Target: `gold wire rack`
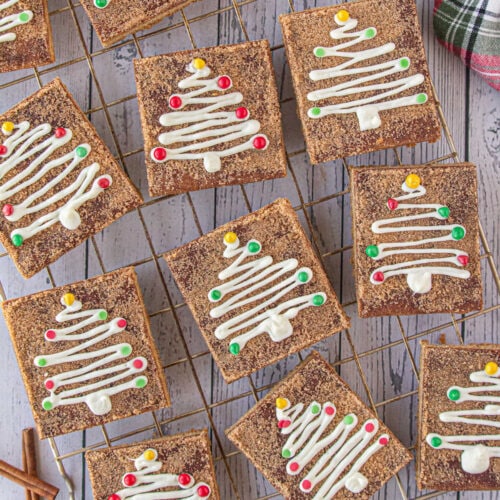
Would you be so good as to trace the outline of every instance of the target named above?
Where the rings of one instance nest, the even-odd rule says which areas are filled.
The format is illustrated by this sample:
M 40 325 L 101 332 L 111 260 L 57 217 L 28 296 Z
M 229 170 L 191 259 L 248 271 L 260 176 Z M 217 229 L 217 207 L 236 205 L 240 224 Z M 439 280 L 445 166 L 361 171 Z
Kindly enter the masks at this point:
M 50 438 L 49 442 L 57 467 L 67 486 L 69 498 L 74 499 L 74 487 L 65 467 L 65 461 L 83 454 L 86 450 L 104 446 L 109 446 L 118 441 L 133 438 L 143 433 L 164 434 L 164 428 L 173 422 L 191 419 L 194 415 L 204 414 L 208 421 L 215 450 L 216 467 L 223 467 L 222 481 L 226 482 L 226 498 L 242 498 L 237 479 L 229 464 L 229 460 L 240 452 L 224 452 L 221 435 L 214 422 L 213 411 L 228 404 L 249 398 L 255 402 L 272 387 L 272 383 L 257 386 L 252 377 L 247 377 L 250 389 L 226 398 L 209 402 L 203 390 L 201 379 L 196 367 L 196 360 L 210 355 L 208 349 L 191 355 L 178 311 L 187 304 L 176 302 L 167 285 L 167 281 L 161 268 L 161 254 L 155 251 L 153 240 L 144 215 L 144 209 L 171 197 L 161 197 L 147 201 L 136 211 L 149 246 L 150 256 L 128 264 L 136 267 L 148 263 L 154 266 L 167 301 L 167 306 L 150 313 L 151 318 L 166 313 L 171 313 L 174 321 L 174 327 L 180 339 L 185 356 L 163 366 L 164 370 L 171 370 L 175 365 L 188 364 L 202 403 L 201 407 L 164 419 L 159 418 L 156 412 L 151 412 L 151 423 L 111 437 L 107 425 L 100 426 L 102 440 L 61 454 L 56 438 Z M 359 352 L 349 329 L 340 334 L 346 341 L 350 351 L 332 363 L 338 369 L 348 363 L 354 363 L 370 406 L 375 411 L 406 398 L 414 398 L 418 392 L 418 367 L 409 342 L 446 330 L 453 330 L 458 342 L 462 343 L 465 322 L 493 312 L 500 309 L 500 303 L 495 303 L 478 312 L 465 315 L 450 315 L 449 320 L 421 331 L 409 332 L 401 318 L 395 317 L 400 338 Z M 241 30 L 243 41 L 250 40 L 243 14 L 243 8 L 255 4 L 259 0 L 225 0 L 225 4 L 211 11 L 189 18 L 185 9 L 180 11 L 181 20 L 127 39 L 108 48 L 93 50 L 88 48 L 79 18 L 77 14 L 81 4 L 66 0 L 67 5 L 50 12 L 51 17 L 65 12 L 70 14 L 83 51 L 82 55 L 44 69 L 37 69 L 0 85 L 0 90 L 34 79 L 41 88 L 44 74 L 53 73 L 79 63 L 86 63 L 92 79 L 92 84 L 97 93 L 98 105 L 89 108 L 86 112 L 90 117 L 97 112 L 103 112 L 105 121 L 111 135 L 111 142 L 117 153 L 117 158 L 126 171 L 126 159 L 143 151 L 140 147 L 130 151 L 122 150 L 109 108 L 136 99 L 135 93 L 107 103 L 94 63 L 95 57 L 114 51 L 132 43 L 139 57 L 144 57 L 141 42 L 151 37 L 185 27 L 191 46 L 197 48 L 192 28 L 193 24 L 213 16 L 234 15 Z M 414 379 L 414 389 L 377 402 L 371 390 L 362 365 L 363 358 L 396 347 L 403 347 L 410 363 Z M 322 247 L 312 212 L 318 206 L 336 199 L 345 200 L 350 193 L 346 187 L 349 169 L 346 159 L 342 160 L 345 177 L 341 190 L 311 200 L 300 184 L 298 169 L 293 164 L 293 159 L 305 154 L 305 148 L 287 153 L 288 171 L 294 184 L 299 202 L 295 209 L 303 218 L 310 233 L 314 249 L 324 265 L 327 257 L 338 256 L 342 257 L 353 248 L 342 241 L 340 247 L 327 252 L 321 251 Z M 459 162 L 459 156 L 439 102 L 435 94 L 448 153 L 426 162 L 431 163 L 450 161 Z M 481 259 L 486 262 L 487 271 L 491 273 L 496 290 L 494 294 L 497 301 L 500 290 L 500 279 L 482 227 L 480 227 L 482 250 Z M 417 498 L 422 500 L 438 496 L 441 492 L 426 492 L 419 495 L 408 495 L 408 476 L 405 483 L 400 474 L 395 476 L 401 499 Z M 187 193 L 186 197 L 199 235 L 204 234 L 191 193 Z M 95 237 L 90 239 L 102 273 L 108 272 Z M 252 209 L 246 187 L 242 185 L 238 188 L 249 213 Z M 288 11 L 294 11 L 294 0 L 282 1 Z M 257 498 L 261 500 L 279 497 L 277 493 L 272 492 Z M 57 286 L 49 265 L 47 271 L 51 286 Z M 395 164 L 402 164 L 400 152 L 394 148 Z M 7 300 L 3 287 L 0 281 L 0 299 Z M 344 307 L 353 306 L 355 301 L 342 302 Z M 272 50 L 283 50 L 283 45 L 275 45 Z M 294 98 L 280 100 L 284 106 Z M 7 254 L 2 252 L 0 258 L 6 258 Z M 302 361 L 302 353 L 297 356 Z

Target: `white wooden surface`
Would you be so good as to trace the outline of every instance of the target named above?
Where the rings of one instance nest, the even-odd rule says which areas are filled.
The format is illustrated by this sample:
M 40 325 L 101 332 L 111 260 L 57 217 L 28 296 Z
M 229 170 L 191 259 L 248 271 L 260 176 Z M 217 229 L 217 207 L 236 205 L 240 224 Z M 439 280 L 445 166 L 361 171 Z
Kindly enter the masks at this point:
M 410 353 L 418 360 L 418 339 L 411 336 L 435 327 L 435 331 L 423 337 L 436 342 L 442 333 L 450 344 L 458 341 L 453 326 L 441 327 L 451 321 L 449 316 L 394 318 L 361 320 L 356 317 L 349 248 L 351 241 L 349 196 L 339 196 L 313 206 L 308 212 L 321 253 L 328 254 L 324 261 L 334 286 L 352 318 L 353 328 L 316 346 L 332 363 L 340 361 L 339 372 L 367 403 L 375 403 L 379 414 L 408 447 L 414 445 L 416 434 L 417 383 Z M 148 200 L 143 156 L 136 98 L 121 100 L 134 94 L 132 59 L 139 56 L 137 46 L 144 56 L 191 48 L 191 41 L 180 13 L 148 31 L 152 36 L 122 43 L 112 50 L 103 52 L 80 5 L 70 8 L 66 0 L 49 0 L 57 57 L 55 69 L 40 68 L 40 81 L 45 84 L 57 75 L 64 80 L 84 110 L 92 109 L 91 119 L 113 152 L 124 154 L 127 171 Z M 419 0 L 419 10 L 431 73 L 461 159 L 471 160 L 479 166 L 480 209 L 482 222 L 495 262 L 499 262 L 500 241 L 498 236 L 500 141 L 500 95 L 469 71 L 456 58 L 439 46 L 433 38 L 430 1 Z M 195 355 L 193 363 L 207 404 L 213 404 L 211 415 L 225 454 L 236 451 L 222 433 L 254 403 L 249 379 L 226 386 L 213 363 L 186 307 L 179 307 L 177 313 L 189 353 Z M 301 151 L 303 147 L 277 16 L 289 10 L 288 0 L 249 0 L 241 2 L 240 11 L 250 39 L 268 38 L 274 47 L 273 56 L 282 99 L 286 141 L 289 153 Z M 343 190 L 347 180 L 341 161 L 312 168 L 304 152 L 291 155 L 291 165 L 299 191 L 290 172 L 286 179 L 245 186 L 252 211 L 280 196 L 288 196 L 295 205 L 310 202 Z M 0 320 L 1 383 L 0 428 L 0 458 L 20 467 L 21 461 L 21 430 L 34 423 L 4 323 Z M 153 315 L 152 325 L 164 363 L 173 399 L 173 407 L 157 414 L 159 419 L 171 419 L 204 406 L 188 362 L 174 363 L 187 357 L 171 311 Z M 148 205 L 141 211 L 156 254 L 188 242 L 199 234 L 186 194 Z M 195 45 L 202 46 L 245 41 L 231 0 L 203 0 L 184 9 Z M 94 238 L 107 271 L 151 256 L 139 213 L 134 211 Z M 192 198 L 203 233 L 248 211 L 240 186 L 192 193 Z M 57 286 L 102 273 L 94 246 L 89 241 L 50 267 Z M 227 458 L 241 497 L 246 500 L 274 493 L 271 487 L 240 453 Z M 0 75 L 0 113 L 39 88 L 32 70 Z M 20 277 L 7 257 L 0 257 L 0 277 L 9 298 L 35 292 L 51 286 L 46 270 L 27 282 Z M 458 330 L 466 342 L 494 342 L 498 339 L 499 310 L 495 310 L 458 324 Z M 153 313 L 169 306 L 155 264 L 151 260 L 137 267 L 148 310 Z M 92 498 L 83 456 L 78 454 L 63 461 L 73 480 L 77 499 Z M 403 163 L 425 162 L 450 152 L 445 139 L 434 145 L 425 144 L 400 151 Z M 47 442 L 39 443 L 40 476 L 62 488 L 59 498 L 68 498 Z M 99 428 L 56 439 L 61 455 L 103 440 Z M 251 377 L 257 389 L 277 381 L 298 363 L 296 355 Z M 167 423 L 162 429 L 168 433 L 209 425 L 206 411 Z M 107 425 L 110 438 L 153 423 L 150 415 Z M 491 270 L 483 259 L 486 308 L 500 302 Z M 349 160 L 353 164 L 396 164 L 395 153 L 390 150 Z M 410 499 L 418 496 L 414 480 L 414 463 L 400 474 L 403 489 Z M 234 498 L 223 462 L 218 459 L 216 467 L 223 500 Z M 18 487 L 0 477 L 0 500 L 25 498 Z M 498 499 L 498 492 L 447 494 L 438 498 Z M 394 479 L 376 497 L 392 500 L 403 497 Z M 159 263 L 174 303 L 183 302 L 163 262 Z M 297 10 L 336 2 L 329 0 L 294 1 Z M 133 441 L 151 436 L 151 430 L 121 441 Z M 90 71 L 85 49 L 92 54 L 93 76 Z M 109 105 L 106 113 L 102 108 L 101 95 Z M 214 456 L 221 457 L 221 451 L 214 443 Z M 204 16 L 218 9 L 226 9 L 218 15 Z M 360 356 L 358 365 L 353 358 L 353 348 Z M 409 338 L 405 348 L 401 328 Z M 1 86 L 24 77 L 14 85 Z M 362 374 L 370 393 L 368 397 Z

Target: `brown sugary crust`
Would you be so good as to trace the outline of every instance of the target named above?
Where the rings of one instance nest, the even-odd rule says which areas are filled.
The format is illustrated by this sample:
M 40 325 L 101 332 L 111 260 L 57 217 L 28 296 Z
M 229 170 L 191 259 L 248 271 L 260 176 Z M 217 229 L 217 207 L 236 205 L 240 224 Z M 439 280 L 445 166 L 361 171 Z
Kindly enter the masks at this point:
M 363 0 L 324 8 L 319 8 L 280 16 L 284 40 L 297 100 L 298 110 L 311 162 L 315 164 L 353 155 L 404 145 L 413 145 L 422 141 L 433 142 L 440 138 L 440 124 L 435 103 L 414 0 Z M 332 39 L 328 33 L 337 27 L 333 17 L 341 9 L 347 10 L 351 17 L 358 20 L 358 25 L 353 31 L 376 27 L 377 35 L 372 39 L 363 41 L 353 47 L 353 51 L 367 50 L 391 42 L 395 43 L 395 50 L 388 54 L 357 63 L 354 67 L 376 64 L 406 56 L 410 58 L 411 67 L 404 75 L 423 74 L 426 80 L 420 85 L 399 93 L 397 97 L 425 92 L 429 98 L 425 104 L 380 111 L 381 127 L 361 132 L 356 113 L 330 115 L 318 119 L 308 118 L 307 111 L 315 104 L 307 99 L 307 93 L 353 79 L 352 75 L 314 83 L 308 76 L 311 70 L 329 68 L 345 62 L 346 58 L 326 57 L 321 59 L 314 56 L 313 50 L 317 47 L 331 47 L 341 42 Z M 320 106 L 356 100 L 378 94 L 381 90 L 354 94 L 341 98 L 333 98 L 317 101 Z M 393 74 L 378 79 L 372 83 L 386 83 L 397 79 Z
M 227 185 L 246 183 L 286 176 L 286 156 L 282 134 L 280 109 L 269 43 L 266 39 L 233 45 L 205 48 L 134 60 L 138 100 L 145 145 L 145 155 L 150 195 L 154 196 L 178 193 Z M 221 169 L 217 172 L 207 172 L 201 160 L 171 160 L 164 163 L 156 163 L 150 158 L 151 149 L 161 146 L 157 137 L 168 129 L 159 124 L 160 115 L 170 111 L 169 98 L 172 94 L 183 93 L 178 86 L 179 81 L 189 76 L 186 68 L 194 58 L 202 58 L 212 71 L 210 78 L 215 78 L 219 75 L 228 75 L 234 83 L 231 91 L 243 93 L 243 102 L 237 105 L 224 107 L 222 111 L 236 110 L 239 106 L 246 106 L 250 113 L 250 119 L 257 119 L 261 124 L 260 134 L 266 134 L 270 144 L 266 150 L 249 150 L 222 159 Z M 213 151 L 228 148 L 228 143 L 212 147 Z M 231 146 L 243 143 L 245 139 L 230 142 Z
M 103 46 L 107 47 L 131 34 L 141 30 L 147 29 L 158 23 L 164 18 L 171 15 L 197 0 L 111 0 L 107 7 L 102 9 L 98 8 L 94 5 L 94 0 L 82 0 L 81 3 L 89 18 Z
M 149 321 L 142 298 L 134 268 L 129 267 L 87 280 L 49 290 L 36 294 L 2 302 L 2 309 L 9 330 L 40 438 L 46 438 L 88 428 L 116 420 L 169 406 L 170 400 L 160 360 L 150 329 Z M 44 384 L 45 379 L 68 369 L 67 364 L 50 366 L 44 369 L 34 365 L 35 356 L 59 352 L 78 344 L 74 342 L 67 342 L 67 346 L 46 341 L 44 335 L 46 330 L 57 327 L 55 316 L 63 310 L 60 300 L 65 293 L 73 293 L 76 299 L 82 302 L 82 310 L 106 309 L 109 318 L 124 317 L 128 323 L 125 330 L 97 344 L 98 348 L 119 343 L 129 343 L 132 347 L 132 357 L 141 356 L 146 358 L 148 365 L 143 374 L 149 379 L 145 388 L 126 390 L 111 397 L 112 410 L 104 416 L 94 415 L 85 403 L 56 407 L 48 412 L 42 408 L 42 400 L 50 395 Z M 74 369 L 87 366 L 88 362 L 71 362 Z
M 493 361 L 500 365 L 500 344 L 445 345 L 432 345 L 424 340 L 421 345 L 419 399 L 419 434 L 417 442 L 417 484 L 420 489 L 435 489 L 445 491 L 484 490 L 500 490 L 500 459 L 491 457 L 488 471 L 478 474 L 470 474 L 463 471 L 460 462 L 461 450 L 433 449 L 426 441 L 426 437 L 430 432 L 446 436 L 457 435 L 487 435 L 496 434 L 495 428 L 488 426 L 441 422 L 439 416 L 440 412 L 478 409 L 482 409 L 487 403 L 479 401 L 467 402 L 457 404 L 447 398 L 447 391 L 452 386 L 470 387 L 482 385 L 469 381 L 471 372 L 483 370 L 487 363 Z M 483 441 L 484 446 L 498 446 L 498 441 Z
M 29 278 L 90 237 L 103 229 L 126 213 L 142 204 L 142 197 L 115 160 L 113 156 L 58 77 L 40 90 L 0 116 L 0 124 L 7 120 L 17 124 L 23 121 L 29 121 L 32 129 L 44 123 L 49 123 L 53 130 L 58 127 L 64 127 L 72 130 L 73 138 L 66 144 L 60 147 L 46 162 L 60 157 L 74 150 L 78 145 L 88 143 L 91 147 L 90 153 L 58 186 L 57 193 L 74 182 L 83 169 L 96 161 L 100 166 L 98 175 L 109 174 L 112 178 L 112 185 L 95 198 L 84 203 L 78 210 L 81 217 L 81 224 L 76 230 L 66 229 L 58 222 L 30 238 L 25 240 L 21 247 L 14 247 L 9 236 L 14 229 L 28 226 L 35 220 L 67 202 L 68 196 L 46 209 L 25 216 L 17 222 L 9 222 L 4 216 L 0 216 L 0 241 L 10 255 L 19 271 L 25 278 Z M 49 177 L 45 175 L 42 179 L 6 200 L 10 204 L 20 203 L 30 194 L 43 187 Z M 31 158 L 23 162 L 4 177 L 1 182 L 6 182 L 29 164 Z M 56 193 L 54 189 L 47 193 L 44 199 Z M 0 133 L 0 141 L 7 137 Z M 48 137 L 44 136 L 40 142 Z
M 277 398 L 287 398 L 292 406 L 303 402 L 305 409 L 314 401 L 323 404 L 329 401 L 335 405 L 337 415 L 322 436 L 334 428 L 348 413 L 353 413 L 359 418 L 355 433 L 367 419 L 378 418 L 358 397 L 337 374 L 331 365 L 326 362 L 317 352 L 313 351 L 306 359 L 280 382 L 260 401 L 235 424 L 225 431 L 228 437 L 249 459 L 287 500 L 303 500 L 311 498 L 311 494 L 303 494 L 299 488 L 300 483 L 322 454 L 317 455 L 305 469 L 297 476 L 288 475 L 286 471 L 287 460 L 281 457 L 281 451 L 288 437 L 280 433 L 277 424 L 275 402 Z M 389 443 L 369 459 L 359 471 L 369 480 L 367 487 L 360 493 L 355 494 L 344 488 L 337 493 L 335 499 L 368 499 L 386 482 L 411 460 L 412 456 L 387 427 L 379 420 L 378 438 L 383 433 L 389 434 Z M 317 492 L 317 487 L 311 491 L 313 495 Z
M 301 226 L 296 213 L 288 200 L 283 198 L 250 214 L 228 223 L 192 242 L 168 253 L 164 256 L 226 382 L 232 382 L 309 346 L 349 326 L 349 320 L 338 301 L 334 291 Z M 255 302 L 229 312 L 218 318 L 211 318 L 210 311 L 215 305 L 207 299 L 210 290 L 221 285 L 218 274 L 236 259 L 225 259 L 223 252 L 225 248 L 223 239 L 226 232 L 236 232 L 242 246 L 254 238 L 263 244 L 260 256 L 270 255 L 275 263 L 292 257 L 298 260 L 298 267 L 309 267 L 313 273 L 312 280 L 285 294 L 283 300 L 323 291 L 328 298 L 322 306 L 305 308 L 290 320 L 293 327 L 293 335 L 279 342 L 272 341 L 267 333 L 258 336 L 250 340 L 237 356 L 228 351 L 230 342 L 237 334 L 222 340 L 215 338 L 215 329 L 225 321 L 256 306 Z M 278 301 L 265 308 L 276 307 Z M 251 329 L 247 327 L 238 334 Z M 286 277 L 293 274 L 287 272 Z
M 124 474 L 135 471 L 133 460 L 138 457 L 149 448 L 155 449 L 158 453 L 158 459 L 164 464 L 158 473 L 180 474 L 187 473 L 192 475 L 196 482 L 204 482 L 209 485 L 211 489 L 210 500 L 218 500 L 220 496 L 216 481 L 210 442 L 207 429 L 203 429 L 141 442 L 129 445 L 87 451 L 85 455 L 91 481 L 94 500 L 107 500 L 110 495 L 124 488 L 122 478 Z
M 55 56 L 52 37 L 47 0 L 19 0 L 17 3 L 1 11 L 0 17 L 2 18 L 28 10 L 33 13 L 33 18 L 28 23 L 17 26 L 1 34 L 12 33 L 16 34 L 16 39 L 12 41 L 1 43 L 0 58 L 0 73 L 49 64 L 55 62 Z
M 471 164 L 418 165 L 401 167 L 366 167 L 352 168 L 350 176 L 354 250 L 353 259 L 359 315 L 363 317 L 448 312 L 463 313 L 482 309 L 482 284 L 480 264 L 479 229 L 476 167 Z M 371 224 L 377 220 L 422 213 L 422 210 L 404 210 L 404 214 L 396 214 L 387 207 L 387 200 L 404 195 L 401 187 L 408 175 L 413 173 L 419 176 L 427 194 L 421 198 L 412 201 L 416 204 L 437 203 L 447 206 L 451 211 L 447 221 L 428 218 L 417 221 L 412 221 L 411 225 L 428 225 L 459 224 L 465 227 L 467 233 L 461 241 L 433 242 L 433 248 L 454 248 L 467 252 L 470 260 L 466 267 L 471 273 L 470 278 L 464 279 L 435 274 L 432 278 L 432 289 L 426 294 L 414 294 L 407 284 L 406 275 L 390 276 L 383 284 L 375 285 L 370 282 L 371 273 L 380 266 L 408 261 L 408 257 L 401 255 L 390 256 L 378 261 L 368 257 L 365 252 L 366 246 L 380 243 L 410 241 L 415 238 L 415 232 L 376 234 L 371 231 Z M 423 231 L 418 233 L 418 240 L 443 236 L 445 232 Z M 411 255 L 411 261 L 420 258 L 436 258 L 436 254 Z

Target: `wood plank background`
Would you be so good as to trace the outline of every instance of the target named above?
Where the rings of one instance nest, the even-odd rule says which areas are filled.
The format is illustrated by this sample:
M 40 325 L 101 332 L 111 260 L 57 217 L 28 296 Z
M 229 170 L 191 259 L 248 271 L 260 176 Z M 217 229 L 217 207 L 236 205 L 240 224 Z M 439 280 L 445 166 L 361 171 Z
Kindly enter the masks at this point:
M 483 259 L 486 313 L 465 319 L 441 315 L 363 320 L 356 317 L 351 259 L 350 198 L 344 193 L 348 177 L 342 161 L 311 167 L 305 153 L 277 16 L 290 10 L 289 0 L 201 0 L 149 30 L 103 51 L 80 5 L 69 0 L 49 0 L 56 47 L 57 63 L 48 67 L 0 75 L 0 113 L 57 76 L 61 77 L 147 200 L 145 207 L 128 215 L 44 271 L 27 282 L 20 277 L 8 257 L 0 256 L 0 278 L 9 299 L 51 287 L 68 283 L 139 261 L 138 273 L 173 398 L 173 407 L 156 415 L 163 432 L 170 433 L 211 425 L 218 480 L 223 499 L 275 496 L 272 488 L 224 436 L 223 430 L 241 416 L 262 394 L 300 361 L 297 355 L 229 386 L 224 383 L 164 263 L 153 256 L 180 245 L 217 226 L 286 195 L 299 209 L 301 219 L 316 245 L 335 288 L 352 319 L 352 328 L 314 347 L 338 367 L 339 373 L 409 447 L 415 444 L 418 372 L 415 363 L 419 356 L 419 339 L 474 342 L 495 342 L 498 337 L 498 291 L 488 256 Z M 272 45 L 276 76 L 279 86 L 290 163 L 288 178 L 239 187 L 220 188 L 151 201 L 148 197 L 132 65 L 133 58 L 191 48 L 244 41 L 268 38 Z M 485 234 L 495 262 L 499 262 L 500 241 L 498 236 L 500 143 L 500 96 L 435 42 L 432 30 L 432 9 L 429 1 L 417 1 L 431 73 L 460 159 L 474 161 L 479 167 L 480 211 Z M 21 466 L 21 431 L 34 423 L 4 323 L 0 320 L 1 383 L 0 428 L 0 458 Z M 55 439 L 56 445 L 74 485 L 76 499 L 92 499 L 84 458 L 77 450 L 104 442 L 101 428 Z M 108 438 L 117 443 L 139 441 L 158 431 L 150 414 L 105 426 Z M 417 492 L 412 463 L 375 496 L 380 499 L 414 498 L 429 492 Z M 403 164 L 425 162 L 451 153 L 445 138 L 438 143 L 397 150 Z M 69 497 L 54 461 L 48 441 L 38 444 L 41 477 L 61 487 L 60 499 Z M 397 164 L 397 154 L 391 150 L 349 159 L 349 164 Z M 499 499 L 498 492 L 439 494 L 439 499 Z M 0 477 L 0 499 L 24 498 L 19 488 Z M 291 1 L 296 10 L 337 3 L 331 0 Z

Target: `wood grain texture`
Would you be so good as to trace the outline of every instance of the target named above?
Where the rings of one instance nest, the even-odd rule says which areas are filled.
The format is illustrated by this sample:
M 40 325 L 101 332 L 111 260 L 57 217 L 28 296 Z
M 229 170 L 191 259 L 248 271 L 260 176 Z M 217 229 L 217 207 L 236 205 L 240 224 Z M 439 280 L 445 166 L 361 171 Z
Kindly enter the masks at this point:
M 89 117 L 112 152 L 119 157 L 132 180 L 149 203 L 133 74 L 133 58 L 205 46 L 269 38 L 285 124 L 285 139 L 290 158 L 287 178 L 247 185 L 208 190 L 163 199 L 131 213 L 67 255 L 31 280 L 23 280 L 7 257 L 0 257 L 0 278 L 9 299 L 51 287 L 50 275 L 57 286 L 110 270 L 138 261 L 137 271 L 170 388 L 173 406 L 156 414 L 166 434 L 213 425 L 220 440 L 211 432 L 214 456 L 231 453 L 227 461 L 241 498 L 245 500 L 273 494 L 273 489 L 253 467 L 224 436 L 224 429 L 234 423 L 266 391 L 266 387 L 282 378 L 300 361 L 297 355 L 230 385 L 225 384 L 165 264 L 151 259 L 151 252 L 158 254 L 181 245 L 211 229 L 273 201 L 280 196 L 287 196 L 294 206 L 312 202 L 299 216 L 307 233 L 314 241 L 335 289 L 352 319 L 352 328 L 315 346 L 319 351 L 338 367 L 339 373 L 367 404 L 375 404 L 378 414 L 403 442 L 411 447 L 416 441 L 417 398 L 419 338 L 457 344 L 459 335 L 466 342 L 498 342 L 499 309 L 464 321 L 445 315 L 363 319 L 357 318 L 351 262 L 350 198 L 347 194 L 312 203 L 345 190 L 349 179 L 341 160 L 312 168 L 305 153 L 277 16 L 290 10 L 289 0 L 205 0 L 195 3 L 133 39 L 129 38 L 109 50 L 103 50 L 80 5 L 71 8 L 67 0 L 51 0 L 50 6 L 57 60 L 53 65 L 38 69 L 42 85 L 59 75 L 83 109 L 92 111 Z M 418 0 L 418 9 L 431 74 L 461 160 L 475 162 L 479 168 L 479 199 L 481 220 L 495 262 L 500 263 L 500 239 L 498 235 L 500 147 L 500 95 L 467 70 L 458 59 L 437 44 L 432 33 L 432 2 Z M 34 424 L 5 325 L 0 317 L 0 349 L 3 354 L 0 417 L 0 458 L 20 467 L 22 429 Z M 0 75 L 0 114 L 40 87 L 31 69 Z M 105 426 L 110 439 L 143 427 L 146 431 L 118 440 L 118 444 L 149 438 L 156 433 L 150 414 Z M 430 161 L 451 152 L 446 140 L 397 150 L 402 162 L 408 164 Z M 81 500 L 93 498 L 82 453 L 62 461 L 75 486 L 75 498 Z M 61 489 L 60 498 L 67 498 L 64 482 L 58 473 L 48 441 L 39 443 L 39 475 Z M 105 440 L 100 428 L 56 439 L 60 454 L 70 453 Z M 499 304 L 498 290 L 486 257 L 482 261 L 486 308 Z M 396 152 L 388 150 L 349 159 L 349 164 L 397 164 Z M 236 498 L 223 460 L 217 459 L 216 470 L 222 499 Z M 418 496 L 413 463 L 399 474 L 402 492 L 410 498 Z M 439 494 L 439 499 L 499 500 L 500 493 Z M 374 498 L 391 500 L 403 498 L 395 478 Z M 20 498 L 24 492 L 18 487 L 0 477 L 1 498 Z M 296 10 L 339 3 L 335 0 L 297 0 L 292 2 Z M 240 24 L 234 5 L 238 5 L 244 28 Z M 211 405 L 208 413 L 203 409 L 204 403 Z M 169 305 L 176 306 L 174 316 Z

